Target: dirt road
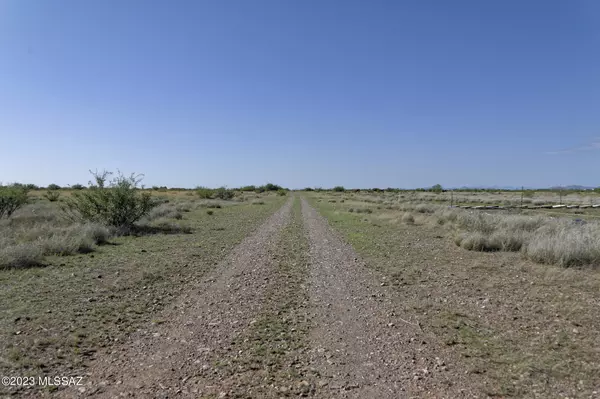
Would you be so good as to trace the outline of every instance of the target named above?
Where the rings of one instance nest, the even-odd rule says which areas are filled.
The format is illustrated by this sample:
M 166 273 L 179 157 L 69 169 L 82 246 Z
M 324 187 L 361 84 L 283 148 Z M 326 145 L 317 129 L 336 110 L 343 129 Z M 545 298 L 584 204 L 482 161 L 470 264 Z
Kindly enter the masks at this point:
M 324 398 L 474 397 L 460 376 L 460 369 L 453 367 L 451 376 L 442 354 L 421 330 L 418 323 L 399 313 L 395 304 L 402 300 L 400 293 L 388 286 L 384 277 L 365 267 L 348 244 L 344 243 L 321 216 L 303 199 L 292 198 L 232 252 L 200 286 L 191 287 L 176 304 L 159 316 L 161 321 L 133 334 L 128 341 L 116 346 L 112 353 L 99 357 L 91 366 L 84 386 L 61 390 L 54 394 L 63 397 L 157 397 L 265 397 L 308 396 Z

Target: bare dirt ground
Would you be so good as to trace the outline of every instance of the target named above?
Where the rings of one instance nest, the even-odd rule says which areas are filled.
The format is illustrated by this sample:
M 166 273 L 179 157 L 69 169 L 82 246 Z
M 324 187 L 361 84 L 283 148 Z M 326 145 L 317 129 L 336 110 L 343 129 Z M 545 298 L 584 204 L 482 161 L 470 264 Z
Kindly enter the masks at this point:
M 588 354 L 581 364 L 587 372 L 568 366 L 580 376 L 592 376 L 596 369 L 592 351 L 598 345 L 586 340 L 581 348 L 564 335 L 541 337 L 554 345 L 535 355 L 540 328 L 546 315 L 541 300 L 549 300 L 547 295 L 529 303 L 537 317 L 525 321 L 530 314 L 520 285 L 511 286 L 515 297 L 505 297 L 506 307 L 488 276 L 507 271 L 508 265 L 493 270 L 490 254 L 466 253 L 442 239 L 433 227 L 409 226 L 378 236 L 383 227 L 357 220 L 347 224 L 326 208 L 327 220 L 302 198 L 294 197 L 237 247 L 201 282 L 190 282 L 179 299 L 161 313 L 160 320 L 130 335 L 128 340 L 112 347 L 110 353 L 99 355 L 88 370 L 84 386 L 33 393 L 56 397 L 223 398 L 275 398 L 292 397 L 345 398 L 595 397 L 593 377 L 574 384 L 581 388 L 573 389 L 564 364 L 550 356 L 554 350 L 568 360 L 569 350 Z M 584 320 L 572 327 L 576 316 L 571 314 L 568 329 L 579 338 L 585 326 Z M 520 282 L 527 270 L 518 265 L 519 276 L 498 288 L 507 289 L 511 282 Z M 469 261 L 467 270 L 458 266 L 455 257 Z M 358 253 L 346 240 L 356 241 Z M 550 372 L 553 363 L 562 367 Z M 529 297 L 539 291 L 529 290 Z M 535 283 L 525 282 L 530 289 Z

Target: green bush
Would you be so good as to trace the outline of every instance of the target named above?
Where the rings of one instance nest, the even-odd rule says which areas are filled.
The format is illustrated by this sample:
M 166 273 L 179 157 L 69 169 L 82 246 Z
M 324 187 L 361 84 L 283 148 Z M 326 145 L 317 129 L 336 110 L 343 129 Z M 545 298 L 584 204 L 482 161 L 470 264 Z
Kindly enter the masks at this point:
M 208 210 L 205 212 L 209 215 L 213 215 L 214 211 L 212 210 Z
M 345 190 L 346 189 L 342 186 L 335 186 L 332 190 L 335 192 L 344 192 Z
M 278 191 L 284 188 L 280 186 L 275 184 L 269 183 L 268 183 L 264 186 L 266 192 L 267 191 Z
M 233 190 L 228 189 L 224 187 L 221 187 L 214 190 L 214 197 L 218 199 L 227 200 L 229 200 L 233 198 L 235 194 Z
M 250 186 L 244 186 L 240 188 L 240 191 L 249 192 L 254 191 L 256 190 L 256 186 L 252 185 L 248 185 Z
M 443 187 L 439 184 L 435 184 L 437 185 L 432 186 L 430 190 L 431 191 L 438 194 L 443 192 Z
M 59 185 L 55 184 L 49 184 L 47 187 L 48 190 L 59 190 L 62 188 Z
M 79 190 L 86 189 L 84 188 L 86 187 L 81 184 L 75 184 L 71 186 L 71 189 L 75 190 Z
M 129 178 L 119 172 L 117 177 L 107 182 L 108 177 L 113 173 L 104 171 L 100 174 L 89 171 L 94 175 L 95 183 L 90 181 L 90 189 L 83 192 L 73 193 L 72 198 L 67 198 L 62 208 L 68 215 L 88 221 L 97 222 L 105 225 L 126 228 L 132 227 L 134 223 L 147 214 L 157 205 L 151 198 L 150 193 L 141 192 L 138 186 L 141 180 L 141 175 L 132 174 Z
M 281 189 L 282 190 L 278 190 L 277 193 L 280 196 L 286 196 L 287 194 L 287 192 L 286 191 Z
M 0 186 L 0 218 L 6 215 L 7 218 L 10 218 L 13 213 L 27 203 L 28 199 L 27 193 L 27 189 L 23 186 L 14 185 L 12 186 Z
M 61 192 L 57 190 L 51 190 L 49 189 L 44 195 L 44 197 L 48 199 L 51 202 L 55 202 L 59 200 Z
M 200 199 L 211 199 L 213 195 L 213 190 L 205 187 L 200 186 L 196 188 L 196 193 Z
M 255 191 L 255 192 L 260 193 L 264 192 L 273 191 L 285 190 L 284 188 L 278 185 L 270 183 L 265 184 L 267 185 L 257 187 Z

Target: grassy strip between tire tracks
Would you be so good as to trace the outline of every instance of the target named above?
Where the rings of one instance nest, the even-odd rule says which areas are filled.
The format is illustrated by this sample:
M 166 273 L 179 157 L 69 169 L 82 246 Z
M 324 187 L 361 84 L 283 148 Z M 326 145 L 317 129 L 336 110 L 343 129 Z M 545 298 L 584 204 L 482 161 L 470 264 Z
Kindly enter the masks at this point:
M 308 332 L 310 327 L 306 315 L 306 308 L 308 299 L 304 284 L 308 274 L 308 242 L 303 228 L 299 197 L 296 198 L 293 207 L 293 214 L 291 222 L 283 231 L 273 257 L 278 262 L 265 297 L 265 302 L 262 312 L 251 324 L 248 330 L 234 341 L 228 355 L 220 359 L 217 365 L 222 383 L 222 391 L 227 393 L 229 397 L 245 398 L 250 397 L 263 397 L 308 396 L 314 391 L 313 376 L 303 360 L 303 354 L 308 346 Z

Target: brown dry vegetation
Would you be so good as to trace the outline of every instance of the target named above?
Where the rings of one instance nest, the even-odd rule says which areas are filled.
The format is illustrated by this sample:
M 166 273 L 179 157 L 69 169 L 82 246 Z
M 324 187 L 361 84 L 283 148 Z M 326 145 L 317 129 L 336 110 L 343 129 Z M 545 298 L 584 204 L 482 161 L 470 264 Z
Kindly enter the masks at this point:
M 370 193 L 372 194 L 356 193 L 357 197 L 367 201 L 372 200 L 375 195 L 379 198 L 394 199 L 399 199 L 406 202 L 425 203 L 446 203 L 450 205 L 451 201 L 456 205 L 496 205 L 515 206 L 532 204 L 533 205 L 558 204 L 562 202 L 562 204 L 584 205 L 588 206 L 598 204 L 600 204 L 600 196 L 598 192 L 590 191 L 583 191 L 577 192 L 567 191 L 563 192 L 555 191 L 537 191 L 525 190 L 522 195 L 521 191 L 485 191 L 477 192 L 459 191 L 438 193 L 414 191 L 405 191 L 398 193 L 394 193 L 386 192 L 382 194 Z
M 330 193 L 326 199 L 326 203 L 335 204 L 339 198 L 343 199 L 344 209 L 350 212 L 370 213 L 377 211 L 377 219 L 399 222 L 411 223 L 411 217 L 421 224 L 427 223 L 440 226 L 451 235 L 457 245 L 469 250 L 484 251 L 505 251 L 520 252 L 523 256 L 540 263 L 555 264 L 567 267 L 572 266 L 587 266 L 596 267 L 600 265 L 600 222 L 600 208 L 551 210 L 515 209 L 509 210 L 465 209 L 432 203 L 420 203 L 413 200 L 407 201 L 396 194 L 376 194 Z

